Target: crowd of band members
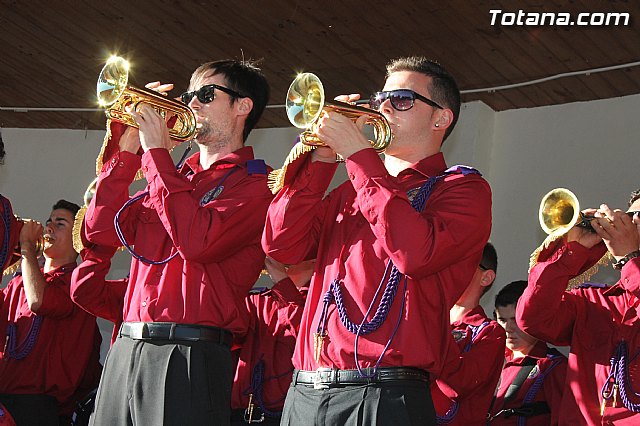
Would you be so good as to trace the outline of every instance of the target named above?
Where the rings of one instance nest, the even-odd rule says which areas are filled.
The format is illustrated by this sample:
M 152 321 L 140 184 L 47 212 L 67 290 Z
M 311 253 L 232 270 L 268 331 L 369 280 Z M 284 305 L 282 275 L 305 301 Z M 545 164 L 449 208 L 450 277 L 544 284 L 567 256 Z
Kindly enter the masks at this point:
M 370 104 L 385 115 L 395 135 L 382 160 L 360 132 L 366 116 L 354 121 L 334 111 L 320 118 L 317 134 L 328 146 L 315 149 L 289 165 L 282 189 L 273 197 L 267 185 L 268 166 L 244 143 L 267 105 L 270 89 L 262 72 L 253 63 L 231 60 L 209 62 L 195 70 L 183 99 L 193 110 L 199 125 L 196 153 L 176 166 L 168 153 L 175 144 L 169 137 L 164 119 L 146 103 L 131 111 L 139 130 L 110 120 L 96 191 L 81 225 L 82 263 L 77 267 L 71 231 L 79 206 L 63 200 L 55 204 L 45 227 L 32 220 L 16 220 L 8 200 L 2 196 L 3 269 L 17 261 L 22 269 L 1 292 L 0 327 L 8 332 L 0 356 L 0 424 L 79 424 L 88 421 L 77 403 L 97 387 L 91 425 L 220 424 L 262 423 L 291 425 L 484 424 L 636 424 L 640 410 L 638 361 L 638 289 L 640 285 L 640 217 L 604 206 L 591 210 L 593 233 L 576 227 L 542 251 L 527 280 L 510 283 L 497 293 L 492 321 L 479 304 L 495 280 L 498 263 L 496 251 L 488 241 L 491 230 L 491 190 L 479 172 L 466 166 L 448 167 L 440 148 L 459 118 L 460 96 L 455 80 L 442 66 L 419 56 L 390 61 L 383 91 L 373 94 Z M 593 266 L 608 251 L 622 272 L 615 286 L 585 286 L 566 292 L 568 281 Z M 132 252 L 130 275 L 120 280 L 106 280 L 115 251 L 126 242 Z M 95 316 L 115 323 L 109 354 L 102 369 L 99 361 L 100 335 Z M 326 194 L 336 167 L 336 154 L 344 159 L 349 180 Z M 264 266 L 275 284 L 269 289 L 251 289 Z M 129 187 L 140 171 L 147 180 L 147 188 L 130 198 Z M 44 232 L 44 267 L 38 263 L 37 241 Z M 640 193 L 633 192 L 628 212 L 640 211 Z M 571 346 L 569 359 L 545 343 Z M 166 94 L 174 86 L 157 82 L 147 87 Z M 351 102 L 359 98 L 351 94 L 338 99 Z

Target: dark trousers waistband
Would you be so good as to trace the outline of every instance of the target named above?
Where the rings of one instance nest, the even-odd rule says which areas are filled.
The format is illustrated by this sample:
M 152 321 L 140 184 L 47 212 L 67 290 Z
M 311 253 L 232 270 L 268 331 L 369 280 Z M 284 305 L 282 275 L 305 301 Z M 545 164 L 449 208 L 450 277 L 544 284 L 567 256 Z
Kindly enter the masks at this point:
M 211 342 L 230 347 L 232 343 L 233 337 L 232 333 L 227 330 L 216 327 L 198 325 L 157 322 L 152 323 L 138 322 L 124 322 L 120 329 L 119 336 L 139 340 L 161 340 L 194 342 L 199 341 Z
M 429 383 L 429 373 L 420 369 L 408 367 L 385 367 L 377 369 L 376 373 L 372 377 L 368 377 L 373 371 L 373 369 L 363 369 L 364 377 L 356 370 L 343 370 L 326 368 L 322 368 L 312 371 L 295 370 L 293 374 L 293 384 L 313 385 L 317 389 L 325 389 L 333 386 L 350 385 L 357 385 L 408 380 L 419 381 Z

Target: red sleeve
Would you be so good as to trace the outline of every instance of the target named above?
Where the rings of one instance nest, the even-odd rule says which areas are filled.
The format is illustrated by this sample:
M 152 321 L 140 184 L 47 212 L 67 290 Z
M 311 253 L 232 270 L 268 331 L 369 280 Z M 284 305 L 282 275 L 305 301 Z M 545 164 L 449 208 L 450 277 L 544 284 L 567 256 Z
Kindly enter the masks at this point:
M 73 312 L 74 306 L 69 293 L 69 283 L 60 277 L 53 277 L 53 279 L 47 280 L 43 296 L 42 304 L 34 313 L 41 316 L 59 319 L 67 317 Z
M 271 290 L 271 297 L 276 301 L 278 308 L 278 324 L 276 328 L 276 334 L 289 335 L 297 337 L 305 302 L 305 299 L 290 278 L 285 278 L 273 286 Z
M 347 171 L 357 194 L 359 208 L 379 241 L 400 272 L 415 278 L 431 275 L 457 262 L 486 243 L 491 230 L 491 193 L 488 183 L 475 174 L 466 176 L 456 175 L 437 185 L 446 185 L 446 196 L 439 197 L 433 196 L 428 199 L 429 206 L 424 213 L 418 212 L 412 207 L 405 191 L 395 185 L 379 157 L 373 149 L 365 149 L 354 154 L 346 160 Z
M 305 260 L 315 258 L 319 240 L 321 223 L 330 198 L 323 198 L 338 165 L 319 161 L 313 162 L 309 154 L 296 161 L 306 161 L 296 176 L 279 191 L 269 207 L 262 239 L 262 245 L 266 254 L 279 262 L 286 264 L 297 264 Z
M 111 265 L 111 259 L 115 252 L 115 248 L 100 246 L 96 246 L 86 251 L 84 261 L 74 270 L 71 283 L 71 296 L 74 302 L 92 315 L 103 318 L 115 323 L 122 321 L 123 309 L 123 303 L 127 287 L 127 280 L 118 280 L 110 281 L 105 279 Z
M 200 206 L 200 201 L 192 195 L 194 184 L 176 170 L 174 163 L 166 149 L 151 149 L 142 155 L 143 171 L 149 183 L 149 196 L 166 230 L 183 259 L 204 263 L 219 261 L 238 251 L 242 246 L 238 241 L 250 241 L 262 231 L 267 208 L 272 196 L 266 185 L 266 177 L 262 175 L 246 176 L 245 170 L 234 172 L 245 174 L 236 185 L 241 187 L 242 191 L 236 191 L 231 204 L 229 199 L 223 197 L 215 199 L 204 206 Z M 240 177 L 232 175 L 226 180 L 227 184 Z
M 126 152 L 119 152 L 108 162 L 104 164 L 102 171 L 99 176 L 95 194 L 87 210 L 85 217 L 85 228 L 87 239 L 94 244 L 117 247 L 121 245 L 114 228 L 114 218 L 116 214 L 129 198 L 129 186 L 132 182 L 140 165 L 140 156 Z M 135 217 L 135 210 L 140 207 L 140 203 L 134 203 L 120 215 L 120 223 L 126 239 L 130 241 L 135 228 L 127 221 L 127 217 Z
M 518 324 L 524 331 L 541 340 L 560 346 L 570 345 L 578 308 L 577 296 L 565 291 L 570 279 L 578 275 L 585 267 L 590 265 L 596 251 L 600 254 L 600 248 L 590 250 L 576 242 L 561 245 L 546 261 L 540 262 L 531 269 L 528 278 L 528 285 L 518 302 L 516 316 Z
M 463 398 L 481 388 L 486 388 L 488 392 L 492 392 L 498 381 L 503 366 L 505 345 L 505 331 L 499 324 L 492 322 L 481 330 L 480 334 L 476 338 L 469 351 L 463 352 L 455 342 L 451 339 L 450 351 L 452 352 L 438 380 L 438 386 L 445 395 L 452 399 Z

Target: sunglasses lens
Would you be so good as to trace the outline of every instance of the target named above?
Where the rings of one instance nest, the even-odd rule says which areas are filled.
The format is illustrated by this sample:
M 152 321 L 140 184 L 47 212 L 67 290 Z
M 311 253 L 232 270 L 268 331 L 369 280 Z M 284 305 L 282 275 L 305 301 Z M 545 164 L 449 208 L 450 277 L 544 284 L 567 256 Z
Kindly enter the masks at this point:
M 390 98 L 392 106 L 396 109 L 400 111 L 404 111 L 409 109 L 413 106 L 414 102 L 414 97 L 412 92 L 406 91 L 397 91 L 390 94 Z
M 377 92 L 370 96 L 369 105 L 371 109 L 378 110 L 381 105 L 387 97 L 387 94 L 384 92 Z
M 181 95 L 181 100 L 184 104 L 188 105 L 193 98 L 194 96 L 194 92 L 186 92 Z
M 202 103 L 210 103 L 214 98 L 214 91 L 215 91 L 214 87 L 210 86 L 204 86 L 197 91 L 198 100 Z

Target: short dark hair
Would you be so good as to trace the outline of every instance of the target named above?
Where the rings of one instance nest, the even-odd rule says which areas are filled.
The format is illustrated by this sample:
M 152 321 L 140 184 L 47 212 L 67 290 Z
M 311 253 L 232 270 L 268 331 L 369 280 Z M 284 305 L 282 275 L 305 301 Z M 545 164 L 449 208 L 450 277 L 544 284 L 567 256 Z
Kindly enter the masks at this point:
M 243 136 L 243 140 L 246 140 L 250 132 L 254 128 L 262 114 L 268 102 L 270 94 L 270 89 L 265 76 L 260 68 L 250 61 L 228 59 L 209 62 L 203 64 L 194 71 L 191 78 L 191 83 L 213 70 L 213 75 L 222 74 L 224 77 L 228 88 L 237 92 L 243 97 L 249 97 L 253 102 L 253 107 L 248 115 L 244 125 Z M 231 103 L 238 99 L 231 96 Z
M 630 198 L 628 204 L 629 208 L 636 200 L 640 199 L 640 189 L 637 189 L 630 194 Z
M 517 280 L 519 281 L 514 281 L 508 284 L 501 289 L 496 296 L 495 301 L 495 308 L 509 306 L 507 305 L 517 304 L 518 300 L 523 293 L 527 286 L 527 281 L 523 280 Z
M 2 139 L 1 132 L 0 134 L 0 164 L 3 164 L 4 162 L 4 158 L 6 153 L 4 147 L 4 143 Z
M 58 201 L 53 205 L 52 210 L 63 209 L 67 210 L 72 213 L 75 219 L 75 217 L 80 208 L 80 206 L 72 202 L 62 199 Z
M 497 257 L 497 253 L 495 247 L 489 242 L 487 242 L 483 250 L 483 254 L 479 266 L 483 270 L 491 270 L 497 272 L 498 261 Z M 492 283 L 484 287 L 483 290 L 482 295 L 486 294 L 490 290 L 493 285 L 493 281 Z
M 450 73 L 436 61 L 420 56 L 412 56 L 392 60 L 387 66 L 387 79 L 392 73 L 404 71 L 409 71 L 421 73 L 431 78 L 432 82 L 428 89 L 431 96 L 436 103 L 450 109 L 454 115 L 453 121 L 446 131 L 443 140 L 445 140 L 453 130 L 459 117 L 461 100 L 460 99 L 460 93 L 456 81 Z

